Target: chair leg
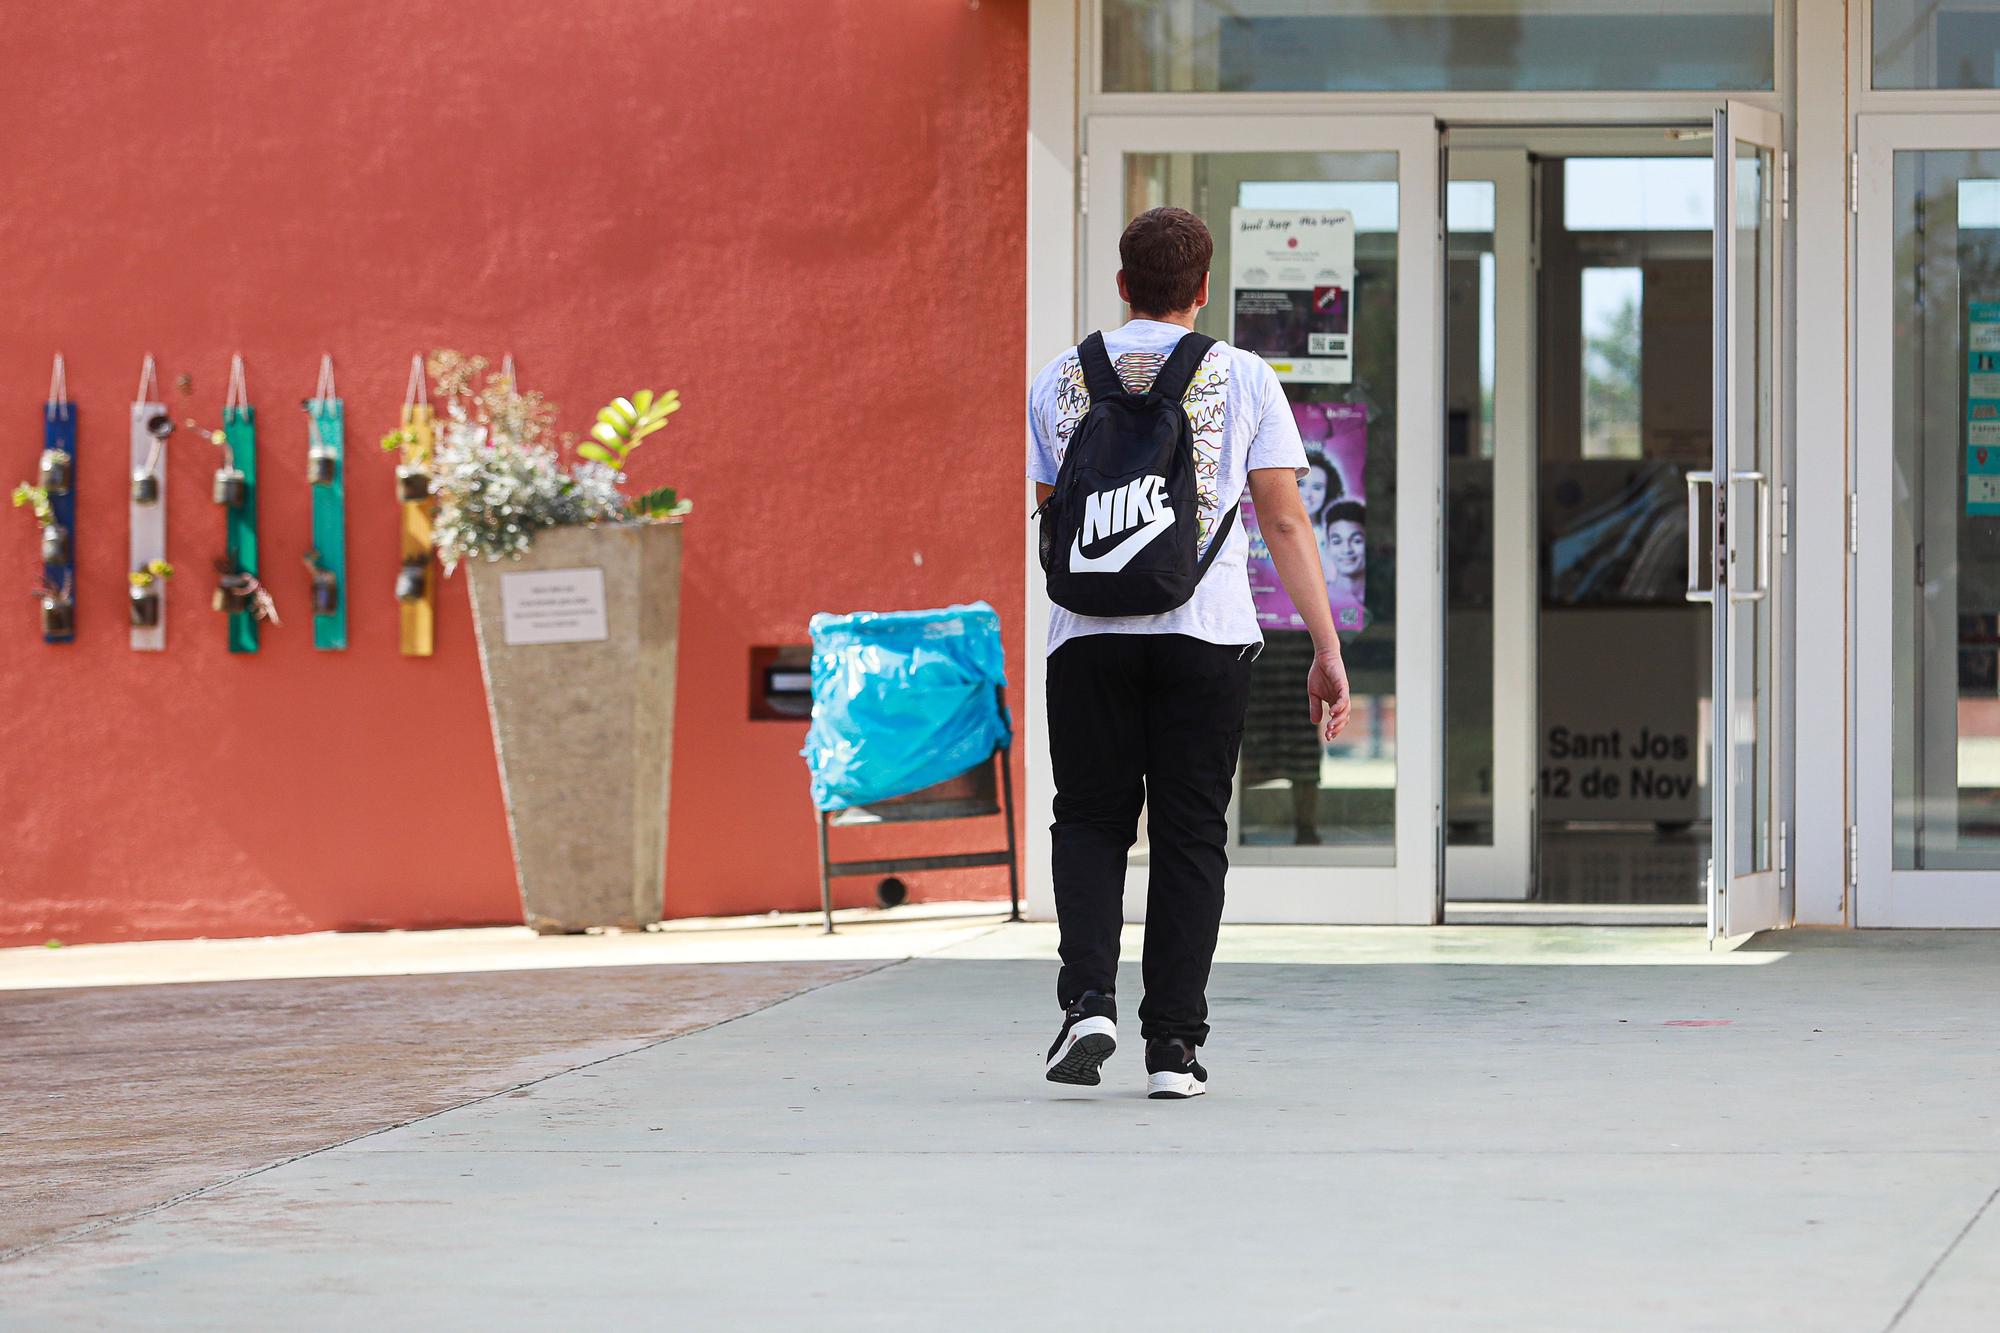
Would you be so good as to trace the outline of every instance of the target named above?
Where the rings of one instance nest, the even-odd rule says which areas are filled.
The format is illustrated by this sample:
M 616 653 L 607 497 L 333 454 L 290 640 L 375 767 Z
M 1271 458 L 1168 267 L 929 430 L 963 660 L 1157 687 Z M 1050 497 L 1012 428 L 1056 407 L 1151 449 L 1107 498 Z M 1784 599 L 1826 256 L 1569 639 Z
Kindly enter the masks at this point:
M 828 815 L 820 810 L 817 814 L 818 826 L 818 855 L 820 883 L 825 934 L 834 934 L 828 866 L 829 859 L 828 846 Z
M 1011 768 L 1011 747 L 1003 747 L 1000 754 L 1003 792 L 1003 816 L 1005 820 L 1010 896 L 1010 921 L 1019 923 L 1023 919 L 1020 911 L 1019 874 Z

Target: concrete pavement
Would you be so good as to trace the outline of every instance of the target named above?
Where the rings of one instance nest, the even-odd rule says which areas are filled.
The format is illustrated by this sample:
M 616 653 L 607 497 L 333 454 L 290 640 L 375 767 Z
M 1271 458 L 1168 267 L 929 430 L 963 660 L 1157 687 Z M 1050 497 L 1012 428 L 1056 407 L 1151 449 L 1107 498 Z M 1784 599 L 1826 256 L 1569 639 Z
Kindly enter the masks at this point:
M 1188 1104 L 1146 1101 L 1133 1023 L 1100 1091 L 1057 1089 L 1036 1076 L 1054 1021 L 1046 928 L 979 925 L 910 959 L 821 984 L 767 1007 L 283 1163 L 0 1265 L 0 1323 L 8 1327 L 384 1327 L 1067 1328 L 1988 1330 L 2000 1305 L 2000 1141 L 1992 1092 L 2000 936 L 1782 934 L 1715 956 L 1691 932 L 1240 930 L 1214 976 L 1213 1095 Z

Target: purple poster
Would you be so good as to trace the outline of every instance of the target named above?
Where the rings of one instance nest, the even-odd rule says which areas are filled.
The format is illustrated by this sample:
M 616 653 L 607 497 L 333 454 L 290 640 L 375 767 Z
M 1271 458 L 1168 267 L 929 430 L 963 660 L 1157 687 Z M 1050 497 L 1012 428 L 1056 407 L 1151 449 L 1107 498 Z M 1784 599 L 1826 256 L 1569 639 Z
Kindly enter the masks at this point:
M 1309 468 L 1299 487 L 1318 542 L 1328 598 L 1337 630 L 1351 632 L 1365 628 L 1366 538 L 1367 517 L 1364 469 L 1366 454 L 1366 408 L 1352 403 L 1293 403 L 1292 409 L 1306 448 Z M 1253 503 L 1246 493 L 1240 515 L 1249 539 L 1248 575 L 1259 624 L 1262 628 L 1301 630 L 1306 626 L 1283 588 L 1258 525 Z

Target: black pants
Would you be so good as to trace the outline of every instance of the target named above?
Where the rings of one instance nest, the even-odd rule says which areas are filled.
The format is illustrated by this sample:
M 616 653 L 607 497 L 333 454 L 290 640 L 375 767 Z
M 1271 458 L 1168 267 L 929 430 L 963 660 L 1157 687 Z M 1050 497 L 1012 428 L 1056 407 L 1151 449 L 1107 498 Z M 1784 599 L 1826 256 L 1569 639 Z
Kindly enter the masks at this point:
M 1143 968 L 1145 994 L 1139 1010 L 1143 1038 L 1176 1037 L 1198 1046 L 1208 1036 L 1206 988 L 1221 915 L 1226 868 L 1226 816 L 1243 729 L 1254 647 L 1217 645 L 1184 636 L 1101 634 L 1066 641 L 1049 659 L 1047 713 L 1055 786 L 1052 869 L 1061 940 L 1058 998 L 1066 1006 L 1087 991 L 1115 992 L 1127 852 L 1135 842 L 1141 806 L 1148 812 L 1149 876 Z

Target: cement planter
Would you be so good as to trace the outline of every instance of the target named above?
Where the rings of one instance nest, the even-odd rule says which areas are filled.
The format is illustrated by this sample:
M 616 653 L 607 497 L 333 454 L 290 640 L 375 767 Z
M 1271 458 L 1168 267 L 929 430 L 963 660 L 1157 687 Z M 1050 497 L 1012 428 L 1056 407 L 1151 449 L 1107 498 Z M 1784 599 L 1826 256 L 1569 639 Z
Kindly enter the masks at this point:
M 540 934 L 575 932 L 591 927 L 637 928 L 661 920 L 673 736 L 682 535 L 679 522 L 541 530 L 522 560 L 467 564 L 476 628 L 525 921 Z M 515 582 L 517 642 L 509 642 L 504 580 L 513 575 L 601 569 L 605 637 L 594 641 L 531 642 L 519 614 L 525 582 Z

